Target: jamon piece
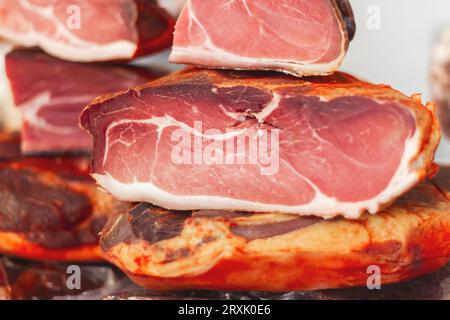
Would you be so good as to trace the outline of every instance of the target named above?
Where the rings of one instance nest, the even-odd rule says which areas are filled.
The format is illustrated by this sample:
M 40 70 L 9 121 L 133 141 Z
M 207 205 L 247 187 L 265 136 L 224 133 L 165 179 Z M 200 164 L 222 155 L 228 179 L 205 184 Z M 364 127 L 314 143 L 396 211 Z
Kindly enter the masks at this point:
M 188 0 L 176 24 L 173 50 L 170 58 L 171 62 L 215 68 L 240 69 L 275 70 L 298 76 L 330 74 L 339 68 L 346 53 L 349 43 L 355 32 L 355 24 L 351 7 L 348 0 L 225 0 Z
M 85 64 L 68 62 L 57 59 L 35 50 L 14 50 L 6 56 L 6 69 L 11 87 L 15 105 L 20 108 L 23 120 L 22 137 L 22 151 L 27 154 L 69 152 L 89 152 L 92 148 L 92 142 L 90 136 L 79 127 L 79 116 L 84 106 L 99 96 L 128 88 L 136 85 L 145 83 L 156 78 L 156 74 L 145 69 L 128 66 L 97 64 Z
M 381 268 L 381 281 L 383 285 L 412 278 L 435 271 L 450 261 L 450 199 L 444 196 L 438 182 L 421 184 L 399 199 L 395 204 L 376 215 L 365 214 L 361 220 L 349 220 L 342 218 L 327 220 L 274 213 L 265 215 L 255 214 L 229 218 L 218 212 L 216 217 L 164 210 L 144 203 L 111 219 L 104 228 L 100 243 L 105 257 L 123 270 L 138 284 L 151 289 L 163 290 L 184 289 L 195 289 L 267 291 L 277 292 L 360 286 L 365 286 L 367 282 L 367 268 L 373 264 Z M 265 232 L 275 224 L 285 226 L 270 235 Z
M 173 16 L 175 17 L 179 15 L 180 12 L 186 1 L 187 0 L 157 0 L 157 4 L 162 8 L 163 8 Z
M 232 211 L 279 212 L 321 216 L 329 218 L 341 214 L 348 218 L 357 218 L 366 210 L 375 213 L 435 171 L 432 161 L 439 136 L 435 117 L 432 111 L 422 106 L 419 99 L 411 99 L 386 86 L 367 84 L 340 72 L 332 76 L 300 79 L 275 73 L 239 72 L 188 69 L 182 72 L 120 94 L 99 99 L 85 109 L 81 117 L 81 124 L 94 136 L 93 176 L 101 186 L 120 199 L 130 201 L 146 201 L 167 209 L 184 210 L 210 209 Z
M 127 205 L 115 200 L 107 194 L 98 190 L 88 173 L 88 159 L 83 157 L 47 158 L 23 158 L 5 148 L 0 149 L 6 153 L 0 154 L 0 209 L 0 252 L 29 259 L 46 260 L 83 261 L 100 260 L 98 245 L 98 233 L 104 225 L 108 216 L 115 211 L 126 207 Z M 7 137 L 2 133 L 0 142 L 6 145 Z M 17 138 L 10 136 L 13 140 Z
M 166 48 L 171 45 L 174 21 L 172 17 L 151 0 L 89 0 L 0 0 L 0 36 L 18 45 L 29 47 L 38 46 L 50 54 L 66 60 L 82 62 L 124 60 L 152 53 Z

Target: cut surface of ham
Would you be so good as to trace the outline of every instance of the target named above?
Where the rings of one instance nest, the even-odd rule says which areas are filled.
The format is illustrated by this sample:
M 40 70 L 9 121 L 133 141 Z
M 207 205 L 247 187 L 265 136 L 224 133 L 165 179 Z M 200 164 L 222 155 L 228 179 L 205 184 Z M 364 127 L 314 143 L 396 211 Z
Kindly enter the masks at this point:
M 44 50 L 53 55 L 66 60 L 86 62 L 97 61 L 124 60 L 152 53 L 169 47 L 171 43 L 174 22 L 171 16 L 158 6 L 151 0 L 92 0 L 88 1 L 80 0 L 0 0 L 0 36 L 18 45 L 29 47 L 39 46 Z
M 252 0 L 188 0 L 176 24 L 173 48 L 170 58 L 171 62 L 215 68 L 240 69 L 275 70 L 299 76 L 329 74 L 337 70 L 342 62 L 348 47 L 349 41 L 354 36 L 355 26 L 351 6 L 347 0 L 272 0 L 265 1 Z
M 92 147 L 92 141 L 88 134 L 80 129 L 78 121 L 81 111 L 85 105 L 101 95 L 125 89 L 155 79 L 156 75 L 145 69 L 129 66 L 98 64 L 86 64 L 63 61 L 36 50 L 17 49 L 9 53 L 6 57 L 6 69 L 15 105 L 20 109 L 23 121 L 22 136 L 22 152 L 27 153 L 82 152 L 90 151 Z
M 434 171 L 432 161 L 439 138 L 439 132 L 432 108 L 424 107 L 417 97 L 409 98 L 387 86 L 365 83 L 341 72 L 327 77 L 296 78 L 275 73 L 187 69 L 183 71 L 116 95 L 100 98 L 82 111 L 81 124 L 94 137 L 93 176 L 101 186 L 122 200 L 149 202 L 168 209 L 185 210 L 213 209 L 217 210 L 292 213 L 303 215 L 316 215 L 329 218 L 340 214 L 348 218 L 358 218 L 366 209 L 374 214 Z

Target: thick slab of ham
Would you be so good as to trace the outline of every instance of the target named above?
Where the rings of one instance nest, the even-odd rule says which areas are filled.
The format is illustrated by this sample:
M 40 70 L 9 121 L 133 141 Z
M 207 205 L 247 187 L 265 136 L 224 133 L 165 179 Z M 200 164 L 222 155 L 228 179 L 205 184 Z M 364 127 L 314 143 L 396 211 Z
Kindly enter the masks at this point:
M 354 36 L 355 26 L 352 10 L 348 0 L 269 0 L 265 1 L 255 0 L 188 0 L 177 22 L 172 53 L 170 57 L 171 62 L 215 68 L 271 70 L 281 71 L 298 76 L 330 74 L 338 69 L 342 62 L 348 47 L 349 41 Z
M 235 212 L 169 211 L 144 203 L 138 205 L 111 218 L 103 230 L 100 242 L 105 258 L 123 270 L 138 284 L 153 290 L 175 290 L 196 289 L 281 292 L 361 286 L 367 293 L 367 275 L 374 265 L 380 268 L 383 291 L 387 288 L 387 284 L 411 279 L 435 271 L 448 264 L 450 257 L 450 197 L 446 196 L 449 184 L 443 184 L 434 179 L 430 182 L 422 183 L 401 197 L 391 206 L 374 215 L 366 214 L 359 221 L 340 218 L 328 220 L 311 217 L 300 217 L 287 214 L 264 214 Z M 438 180 L 449 176 L 450 169 L 443 167 Z
M 87 64 L 68 62 L 57 59 L 35 50 L 17 49 L 8 54 L 5 59 L 7 76 L 11 87 L 15 105 L 20 108 L 23 120 L 22 137 L 22 151 L 27 154 L 36 153 L 80 152 L 91 151 L 92 143 L 90 136 L 80 129 L 78 121 L 81 112 L 84 107 L 98 96 L 122 90 L 132 86 L 145 83 L 156 78 L 155 74 L 145 69 L 128 66 L 99 64 Z
M 92 0 L 88 1 L 80 0 L 0 0 L 0 36 L 18 45 L 29 47 L 39 46 L 48 53 L 65 60 L 87 62 L 131 59 L 135 57 L 152 53 L 169 47 L 171 43 L 174 22 L 172 17 L 152 0 Z
M 84 110 L 81 116 L 81 124 L 94 137 L 93 176 L 101 186 L 122 200 L 150 202 L 165 208 L 181 210 L 206 209 L 293 213 L 303 215 L 316 215 L 330 218 L 340 214 L 348 218 L 358 218 L 366 209 L 374 214 L 434 171 L 432 161 L 440 134 L 432 108 L 423 107 L 418 98 L 409 98 L 387 86 L 369 84 L 342 73 L 327 77 L 297 78 L 276 73 L 225 71 L 188 69 L 155 81 L 143 87 L 131 89 L 121 94 L 100 98 Z M 270 141 L 278 134 L 278 144 L 266 143 L 267 155 L 273 162 L 268 163 L 264 157 L 255 162 L 251 161 L 250 141 L 259 137 L 264 132 Z M 237 146 L 241 138 L 249 143 L 242 149 L 234 148 L 226 149 L 228 145 Z M 194 142 L 190 145 L 184 144 L 184 138 Z M 178 155 L 187 156 L 181 162 Z

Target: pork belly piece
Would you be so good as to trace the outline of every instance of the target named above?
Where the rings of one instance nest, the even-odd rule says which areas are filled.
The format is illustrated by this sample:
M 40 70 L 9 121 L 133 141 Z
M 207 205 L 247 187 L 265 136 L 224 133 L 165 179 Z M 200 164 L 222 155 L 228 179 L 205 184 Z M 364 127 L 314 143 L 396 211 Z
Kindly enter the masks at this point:
M 0 36 L 18 45 L 28 47 L 38 46 L 50 54 L 65 60 L 86 62 L 99 61 L 124 60 L 153 53 L 171 46 L 174 21 L 172 17 L 152 0 L 56 0 L 0 0 Z
M 97 189 L 95 182 L 90 178 L 88 173 L 89 161 L 87 157 L 23 157 L 18 155 L 15 150 L 9 146 L 0 149 L 0 253 L 36 260 L 84 261 L 101 260 L 98 244 L 98 233 L 103 227 L 109 215 L 129 206 L 114 199 L 109 195 Z M 17 135 L 9 134 L 0 134 L 0 145 L 10 145 L 18 141 Z
M 298 76 L 330 74 L 338 69 L 344 58 L 350 41 L 353 37 L 356 29 L 352 9 L 348 0 L 269 0 L 265 1 L 255 0 L 188 0 L 176 24 L 173 48 L 170 58 L 170 62 L 196 65 L 211 68 L 275 70 Z
M 81 116 L 81 124 L 95 138 L 92 163 L 93 176 L 102 187 L 121 200 L 149 202 L 164 208 L 179 210 L 213 209 L 220 210 L 292 213 L 302 215 L 316 215 L 329 218 L 339 215 L 356 219 L 367 210 L 373 214 L 392 202 L 396 198 L 434 172 L 433 158 L 439 137 L 437 121 L 431 107 L 424 107 L 417 97 L 409 98 L 387 86 L 365 83 L 341 72 L 328 77 L 295 78 L 276 73 L 224 71 L 189 69 L 119 94 L 98 99 L 84 110 Z
M 36 50 L 17 49 L 9 53 L 6 57 L 6 70 L 15 104 L 20 109 L 23 121 L 22 131 L 22 150 L 25 154 L 48 153 L 81 152 L 90 152 L 92 145 L 91 137 L 79 128 L 79 117 L 83 107 L 99 96 L 121 90 L 155 79 L 157 75 L 143 68 L 121 65 L 91 64 L 74 63 L 57 59 Z
M 369 266 L 379 266 L 382 286 L 417 277 L 424 274 L 433 272 L 446 265 L 450 259 L 450 198 L 442 192 L 444 186 L 434 181 L 421 184 L 399 199 L 391 206 L 376 215 L 365 214 L 360 220 L 350 220 L 342 218 L 327 220 L 315 217 L 304 217 L 275 213 L 269 214 L 247 213 L 209 212 L 205 215 L 202 211 L 184 212 L 170 211 L 142 203 L 110 220 L 102 233 L 101 247 L 106 258 L 126 272 L 137 284 L 155 290 L 196 289 L 285 292 L 290 291 L 325 289 L 367 285 Z

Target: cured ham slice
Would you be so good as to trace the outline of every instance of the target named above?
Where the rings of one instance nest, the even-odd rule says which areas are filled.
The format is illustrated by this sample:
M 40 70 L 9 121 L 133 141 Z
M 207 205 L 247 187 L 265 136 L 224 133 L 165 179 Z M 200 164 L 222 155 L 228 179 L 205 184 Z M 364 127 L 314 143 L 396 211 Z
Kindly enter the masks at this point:
M 173 48 L 170 58 L 171 62 L 215 68 L 240 69 L 275 70 L 298 76 L 330 74 L 339 68 L 347 51 L 348 45 L 355 32 L 355 24 L 351 7 L 348 0 L 221 0 L 188 0 L 176 24 Z
M 50 54 L 65 60 L 87 62 L 100 61 L 123 60 L 149 54 L 166 48 L 171 45 L 174 21 L 171 16 L 162 9 L 152 0 L 92 0 L 88 1 L 80 0 L 0 0 L 0 36 L 18 45 L 29 47 L 38 46 Z
M 374 214 L 435 171 L 432 161 L 439 138 L 436 120 L 431 108 L 424 107 L 417 98 L 411 99 L 386 86 L 367 84 L 341 72 L 328 77 L 296 78 L 275 73 L 241 72 L 189 69 L 119 94 L 98 99 L 84 110 L 81 116 L 81 124 L 94 137 L 94 149 L 92 162 L 93 176 L 102 187 L 121 200 L 149 202 L 164 208 L 180 210 L 210 209 L 232 211 L 279 212 L 320 216 L 330 218 L 340 214 L 348 218 L 357 218 L 366 210 Z
M 1 134 L 0 144 L 8 146 L 0 150 L 0 253 L 31 259 L 41 260 L 82 261 L 101 260 L 98 244 L 98 233 L 106 222 L 108 215 L 127 206 L 98 189 L 88 173 L 89 161 L 84 157 L 56 157 L 52 158 L 22 157 L 16 153 L 18 148 L 10 147 L 18 141 L 16 134 Z
M 442 192 L 444 186 L 435 181 L 421 184 L 399 199 L 390 207 L 374 215 L 365 214 L 360 220 L 334 219 L 328 220 L 275 213 L 262 215 L 253 213 L 228 215 L 221 212 L 205 215 L 200 213 L 169 211 L 143 203 L 110 219 L 102 233 L 100 244 L 106 258 L 126 272 L 137 284 L 154 290 L 203 289 L 243 291 L 264 291 L 279 292 L 324 289 L 366 285 L 369 266 L 379 266 L 382 286 L 433 272 L 446 265 L 450 259 L 450 201 Z
M 13 51 L 6 56 L 6 69 L 15 104 L 20 109 L 23 121 L 22 132 L 22 151 L 27 154 L 69 152 L 89 152 L 93 146 L 90 136 L 80 129 L 78 120 L 83 107 L 99 96 L 131 87 L 155 79 L 156 75 L 148 70 L 129 66 L 97 64 L 87 64 L 68 62 L 57 59 L 35 50 L 19 50 Z

